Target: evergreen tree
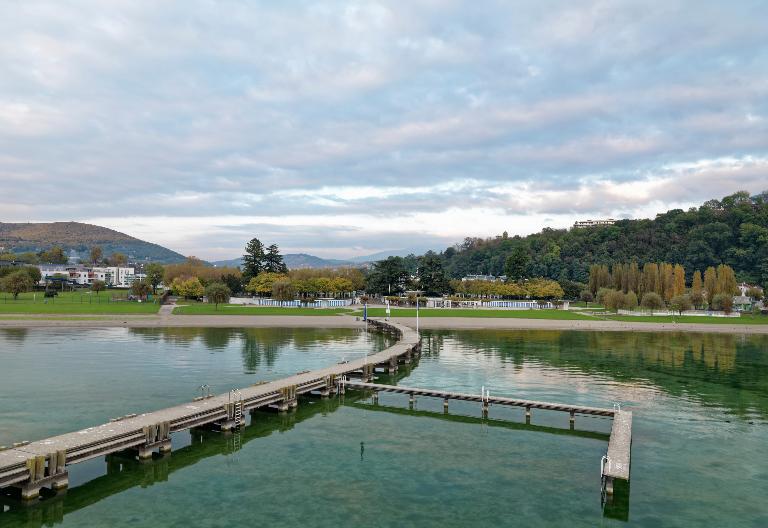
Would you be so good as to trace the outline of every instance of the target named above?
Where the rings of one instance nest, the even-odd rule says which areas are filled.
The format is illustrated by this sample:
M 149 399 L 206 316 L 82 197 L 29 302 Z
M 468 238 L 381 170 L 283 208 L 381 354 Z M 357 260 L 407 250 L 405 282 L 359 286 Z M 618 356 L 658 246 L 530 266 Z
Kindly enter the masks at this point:
M 443 268 L 442 259 L 434 251 L 429 251 L 421 258 L 418 270 L 419 284 L 419 289 L 429 295 L 441 295 L 448 292 L 450 288 L 448 279 Z
M 519 280 L 528 277 L 528 266 L 530 262 L 530 257 L 525 247 L 521 246 L 517 246 L 505 260 L 505 273 L 507 276 L 508 280 Z
M 257 238 L 253 238 L 247 243 L 243 257 L 243 271 L 242 269 L 244 283 L 247 283 L 251 278 L 255 277 L 264 270 L 264 261 L 265 257 L 263 244 Z
M 279 252 L 279 247 L 274 243 L 267 247 L 266 254 L 264 255 L 263 266 L 264 271 L 272 273 L 287 273 L 288 269 L 284 262 L 283 257 Z

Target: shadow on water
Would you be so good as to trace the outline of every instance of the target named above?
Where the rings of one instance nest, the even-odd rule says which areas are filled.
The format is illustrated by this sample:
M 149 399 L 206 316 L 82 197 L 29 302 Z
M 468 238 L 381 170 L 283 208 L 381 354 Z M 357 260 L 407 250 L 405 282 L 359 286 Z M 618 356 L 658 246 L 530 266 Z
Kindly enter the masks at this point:
M 521 370 L 526 363 L 553 367 L 565 371 L 576 371 L 590 375 L 607 376 L 619 382 L 649 383 L 671 395 L 693 399 L 707 405 L 723 407 L 746 421 L 756 414 L 768 419 L 768 336 L 671 332 L 596 332 L 532 330 L 432 331 L 427 333 L 423 343 L 430 354 L 439 354 L 451 349 L 467 354 L 479 353 L 498 358 L 503 366 L 508 365 Z

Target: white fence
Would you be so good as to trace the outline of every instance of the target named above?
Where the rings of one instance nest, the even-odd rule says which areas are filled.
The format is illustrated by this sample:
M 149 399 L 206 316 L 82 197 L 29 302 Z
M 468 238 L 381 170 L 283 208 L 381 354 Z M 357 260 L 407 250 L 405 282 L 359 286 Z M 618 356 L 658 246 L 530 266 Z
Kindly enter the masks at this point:
M 542 304 L 535 300 L 494 300 L 490 301 L 474 300 L 467 300 L 453 301 L 448 299 L 436 298 L 428 298 L 426 303 L 427 307 L 434 308 L 483 308 L 521 310 L 539 309 L 542 308 L 549 309 L 558 308 L 552 302 L 548 301 Z M 569 306 L 568 301 L 563 301 L 562 308 L 567 310 Z
M 302 302 L 301 300 L 281 301 L 267 298 L 253 297 L 231 297 L 230 304 L 238 305 L 257 306 L 280 307 L 294 307 L 327 308 L 342 307 L 349 306 L 353 303 L 351 299 L 319 299 L 312 302 Z
M 631 310 L 619 309 L 617 313 L 621 315 L 638 316 L 650 316 L 648 315 L 661 316 L 680 315 L 678 311 L 662 310 L 657 310 L 653 311 L 641 309 Z M 738 312 L 734 312 L 727 314 L 721 311 L 689 310 L 691 311 L 683 311 L 681 315 L 686 316 L 717 317 L 737 318 L 742 315 Z

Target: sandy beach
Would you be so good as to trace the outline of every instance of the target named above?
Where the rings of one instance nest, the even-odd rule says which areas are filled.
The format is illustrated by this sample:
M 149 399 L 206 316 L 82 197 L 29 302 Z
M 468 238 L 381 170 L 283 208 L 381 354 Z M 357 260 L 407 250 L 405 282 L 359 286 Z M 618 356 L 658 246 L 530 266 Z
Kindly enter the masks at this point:
M 264 316 L 214 315 L 174 315 L 166 313 L 155 315 L 86 315 L 82 316 L 32 315 L 14 315 L 0 316 L 0 328 L 73 328 L 128 327 L 144 328 L 155 327 L 275 327 L 314 328 L 352 328 L 362 326 L 362 321 L 355 317 L 345 315 L 323 316 L 288 316 L 282 315 Z M 744 334 L 768 334 L 768 325 L 711 324 L 703 323 L 660 323 L 605 321 L 557 320 L 511 318 L 426 317 L 420 319 L 420 329 L 460 330 L 465 329 L 525 329 L 603 331 L 682 332 Z M 415 318 L 394 318 L 399 322 L 415 328 Z

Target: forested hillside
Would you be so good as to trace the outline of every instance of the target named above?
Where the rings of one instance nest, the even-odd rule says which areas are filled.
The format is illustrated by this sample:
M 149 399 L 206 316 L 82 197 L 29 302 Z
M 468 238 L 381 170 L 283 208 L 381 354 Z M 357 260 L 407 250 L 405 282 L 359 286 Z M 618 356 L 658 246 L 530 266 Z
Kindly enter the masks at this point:
M 18 255 L 30 252 L 35 253 L 60 246 L 67 254 L 71 249 L 85 256 L 93 245 L 101 247 L 105 256 L 120 253 L 128 255 L 131 259 L 164 262 L 182 262 L 185 257 L 162 246 L 144 241 L 114 230 L 99 226 L 77 222 L 27 223 L 0 223 L 0 247 L 4 248 L 0 253 L 6 252 Z
M 755 196 L 740 192 L 718 200 L 711 200 L 687 211 L 676 209 L 659 215 L 653 220 L 622 220 L 611 226 L 557 230 L 548 228 L 538 233 L 524 237 L 503 235 L 490 239 L 466 239 L 463 244 L 449 248 L 442 253 L 445 269 L 452 278 L 472 274 L 506 274 L 515 279 L 527 277 L 547 277 L 563 281 L 569 280 L 587 283 L 589 276 L 589 265 L 594 264 L 665 262 L 682 264 L 688 274 L 720 264 L 728 264 L 735 270 L 738 280 L 763 284 L 768 283 L 768 191 Z

